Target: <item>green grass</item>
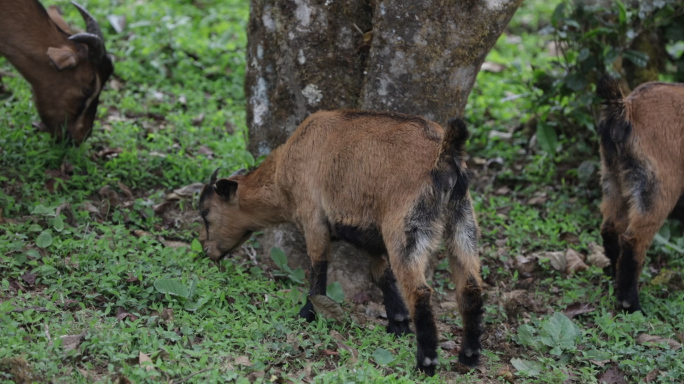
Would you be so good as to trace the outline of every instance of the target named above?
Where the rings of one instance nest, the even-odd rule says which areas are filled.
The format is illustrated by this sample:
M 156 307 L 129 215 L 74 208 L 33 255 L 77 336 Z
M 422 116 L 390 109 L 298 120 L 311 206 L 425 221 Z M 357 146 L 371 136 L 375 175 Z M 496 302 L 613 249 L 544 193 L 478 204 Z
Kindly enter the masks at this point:
M 381 320 L 365 319 L 363 306 L 344 302 L 348 320 L 341 324 L 322 319 L 308 325 L 297 317 L 308 284 L 296 282 L 298 274 L 253 264 L 247 254 L 216 266 L 200 256 L 197 241 L 196 193 L 161 210 L 166 195 L 188 184 L 205 181 L 216 166 L 227 172 L 256 162 L 245 149 L 245 103 L 243 89 L 248 2 L 236 0 L 212 1 L 90 1 L 85 4 L 101 23 L 116 66 L 115 79 L 103 93 L 94 135 L 80 149 L 54 143 L 47 135 L 35 133 L 30 123 L 38 120 L 27 83 L 0 57 L 0 70 L 13 74 L 0 80 L 9 93 L 0 93 L 0 207 L 6 222 L 0 224 L 0 382 L 13 382 L 21 370 L 37 382 L 75 383 L 98 382 L 202 382 L 296 382 L 312 380 L 321 383 L 411 382 L 504 383 L 508 377 L 519 383 L 596 382 L 607 370 L 616 368 L 630 382 L 638 382 L 651 373 L 659 384 L 684 381 L 683 350 L 637 342 L 638 335 L 647 334 L 683 342 L 684 292 L 682 284 L 684 238 L 679 223 L 668 223 L 651 249 L 649 263 L 641 277 L 641 299 L 647 316 L 616 314 L 610 281 L 596 266 L 571 276 L 554 270 L 548 262 L 540 262 L 528 277 L 513 267 L 516 256 L 573 248 L 584 255 L 599 238 L 598 186 L 596 170 L 584 176 L 576 169 L 584 161 L 597 161 L 596 142 L 578 143 L 561 137 L 560 148 L 584 147 L 584 157 L 562 151 L 554 158 L 537 149 L 525 124 L 539 111 L 527 86 L 535 69 L 554 70 L 553 59 L 545 52 L 546 37 L 538 33 L 556 5 L 541 1 L 526 1 L 486 60 L 506 65 L 501 73 L 480 72 L 465 114 L 472 131 L 469 163 L 475 174 L 472 192 L 482 231 L 481 255 L 486 288 L 484 359 L 480 369 L 460 375 L 454 354 L 441 349 L 437 377 L 428 379 L 414 372 L 415 344 L 413 336 L 398 339 L 386 334 Z M 461 319 L 454 311 L 435 307 L 443 336 L 458 343 Z M 449 301 L 452 286 L 447 277 L 447 264 L 441 254 L 432 282 L 440 303 Z M 575 302 L 592 304 L 596 309 L 567 322 L 555 314 Z M 105 21 L 108 15 L 127 15 L 127 28 L 119 35 Z M 65 3 L 61 3 L 71 24 L 82 25 L 77 12 Z M 67 335 L 82 335 L 75 350 L 64 348 Z M 491 130 L 513 133 L 509 140 L 490 136 Z M 141 356 L 152 359 L 153 369 L 140 366 Z M 107 148 L 118 149 L 114 155 L 97 155 Z M 525 296 L 518 302 L 509 298 L 513 293 Z M 258 236 L 249 245 L 258 249 Z M 170 240 L 185 245 L 174 249 Z

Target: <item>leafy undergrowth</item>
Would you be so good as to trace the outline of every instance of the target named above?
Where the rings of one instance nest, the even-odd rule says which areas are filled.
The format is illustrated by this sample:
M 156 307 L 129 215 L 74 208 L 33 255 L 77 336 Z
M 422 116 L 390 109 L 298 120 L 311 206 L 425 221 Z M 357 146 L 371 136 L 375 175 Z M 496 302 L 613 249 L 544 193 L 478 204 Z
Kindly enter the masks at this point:
M 227 171 L 255 164 L 244 148 L 244 109 L 243 82 L 248 3 L 239 0 L 166 2 L 154 1 L 89 1 L 87 5 L 104 26 L 108 50 L 115 56 L 116 74 L 103 93 L 99 120 L 92 138 L 81 148 L 66 147 L 34 132 L 31 123 L 37 120 L 28 85 L 3 59 L 0 63 L 0 381 L 75 383 L 98 382 L 350 382 L 568 383 L 681 382 L 684 378 L 682 348 L 684 303 L 681 225 L 673 222 L 662 228 L 641 278 L 641 296 L 646 315 L 615 313 L 611 282 L 601 271 L 597 177 L 595 143 L 586 143 L 586 152 L 564 154 L 563 147 L 579 147 L 562 139 L 554 159 L 536 149 L 539 144 L 527 124 L 534 113 L 524 85 L 535 69 L 553 66 L 544 37 L 537 33 L 555 7 L 540 1 L 527 1 L 488 58 L 490 70 L 481 72 L 466 113 L 472 129 L 469 164 L 474 173 L 473 195 L 482 231 L 483 276 L 487 284 L 483 364 L 467 373 L 456 362 L 462 330 L 443 254 L 437 257 L 432 283 L 436 292 L 433 306 L 439 322 L 441 359 L 437 377 L 428 379 L 414 372 L 415 344 L 413 335 L 398 339 L 386 334 L 380 304 L 347 298 L 333 282 L 327 294 L 345 309 L 339 321 L 321 318 L 309 325 L 296 316 L 307 288 L 301 270 L 288 269 L 280 252 L 272 252 L 275 269 L 254 262 L 259 236 L 251 240 L 238 258 L 215 265 L 202 258 L 196 238 L 199 219 L 196 210 L 198 188 L 215 166 Z M 105 21 L 109 15 L 126 15 L 126 26 L 119 34 Z M 67 20 L 81 26 L 77 12 L 63 4 Z

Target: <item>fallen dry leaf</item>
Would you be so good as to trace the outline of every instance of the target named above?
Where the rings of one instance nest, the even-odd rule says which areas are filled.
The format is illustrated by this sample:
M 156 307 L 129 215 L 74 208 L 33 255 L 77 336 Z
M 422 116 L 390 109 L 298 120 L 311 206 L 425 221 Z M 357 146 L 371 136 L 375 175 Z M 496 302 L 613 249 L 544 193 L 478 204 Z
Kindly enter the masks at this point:
M 324 295 L 307 296 L 312 303 L 314 307 L 317 314 L 321 315 L 325 318 L 332 319 L 340 323 L 344 322 L 345 313 L 340 304 L 336 302 L 330 298 Z
M 247 356 L 239 356 L 235 358 L 234 362 L 238 365 L 249 366 L 253 365 Z
M 110 159 L 117 156 L 124 151 L 123 150 L 122 148 L 105 148 L 94 155 L 95 158 L 101 158 L 105 157 L 106 159 Z
M 627 384 L 624 373 L 616 366 L 612 366 L 601 375 L 600 375 L 598 379 L 599 383 L 612 384 Z
M 576 273 L 574 272 L 579 272 L 584 271 L 588 269 L 588 265 L 586 265 L 582 259 L 581 255 L 576 251 L 572 249 L 568 249 L 565 254 L 566 262 L 566 268 L 565 270 L 568 275 Z
M 340 352 L 324 349 L 322 351 L 321 349 L 321 354 L 325 356 L 338 356 Z
M 139 365 L 144 368 L 147 372 L 154 370 L 154 364 L 151 359 L 148 355 L 140 351 L 139 354 Z
M 552 268 L 558 271 L 565 271 L 567 266 L 567 261 L 565 253 L 557 251 L 552 252 L 542 252 L 534 254 L 539 260 L 549 260 L 550 264 Z
M 644 378 L 644 382 L 647 383 L 651 383 L 656 381 L 657 377 L 660 372 L 659 369 L 656 368 L 647 374 L 648 375 Z
M 166 196 L 166 200 L 180 200 L 188 198 L 192 198 L 195 193 L 200 193 L 204 186 L 204 183 L 193 183 L 183 187 L 175 190 L 171 193 Z
M 587 264 L 595 266 L 599 268 L 604 268 L 610 265 L 610 261 L 605 255 L 605 251 L 603 247 L 592 241 L 589 245 L 590 252 L 586 259 Z
M 34 285 L 37 275 L 33 273 L 26 272 L 20 277 L 29 285 Z
M 77 335 L 64 335 L 59 337 L 62 341 L 62 346 L 64 350 L 74 350 L 80 346 L 80 344 L 84 339 L 85 334 L 81 334 Z
M 457 348 L 457 347 L 456 343 L 452 340 L 448 340 L 439 344 L 439 346 L 441 349 L 448 350 L 453 350 Z
M 651 344 L 655 346 L 666 344 L 674 351 L 678 350 L 683 347 L 680 343 L 675 340 L 658 336 L 650 335 L 646 334 L 642 334 L 637 337 L 636 341 L 638 344 L 645 345 Z
M 357 349 L 351 347 L 344 343 L 345 339 L 339 332 L 333 330 L 329 333 L 337 342 L 338 349 L 342 349 L 348 351 L 352 356 L 348 362 L 348 363 L 353 364 L 357 362 L 359 353 Z
M 497 370 L 496 375 L 497 377 L 501 377 L 505 380 L 510 383 L 514 383 L 514 375 L 511 371 L 511 367 L 507 365 L 503 365 L 505 366 L 502 366 Z
M 560 240 L 563 241 L 568 242 L 566 243 L 576 245 L 580 243 L 580 239 L 578 235 L 574 233 L 568 232 L 564 232 L 560 234 Z
M 161 311 L 163 312 L 160 314 L 161 319 L 165 321 L 166 322 L 173 322 L 174 319 L 173 310 L 172 308 L 165 308 Z
M 108 185 L 104 185 L 98 192 L 101 197 L 109 202 L 109 207 L 113 207 L 119 205 L 119 198 L 116 192 Z
M 521 275 L 525 277 L 529 277 L 533 271 L 538 262 L 538 258 L 533 255 L 529 256 L 517 256 L 515 259 L 514 265 L 516 269 Z
M 116 32 L 117 33 L 122 33 L 126 26 L 126 16 L 124 15 L 115 15 L 111 14 L 107 16 L 107 20 L 111 23 L 110 24 Z
M 120 181 L 117 181 L 117 184 L 120 190 L 123 192 L 127 199 L 133 199 L 134 197 L 133 193 L 132 192 L 127 186 Z
M 576 302 L 567 306 L 565 310 L 564 309 L 564 314 L 571 319 L 579 315 L 588 313 L 593 311 L 597 308 L 589 303 L 584 303 Z
M 190 244 L 185 242 L 170 240 L 164 239 L 161 235 L 158 239 L 164 246 L 169 247 L 176 249 L 181 247 L 185 247 L 189 248 Z
M 133 233 L 136 237 L 141 238 L 139 237 L 149 236 L 151 237 L 152 235 L 148 232 L 141 230 L 135 229 L 137 230 L 133 230 Z

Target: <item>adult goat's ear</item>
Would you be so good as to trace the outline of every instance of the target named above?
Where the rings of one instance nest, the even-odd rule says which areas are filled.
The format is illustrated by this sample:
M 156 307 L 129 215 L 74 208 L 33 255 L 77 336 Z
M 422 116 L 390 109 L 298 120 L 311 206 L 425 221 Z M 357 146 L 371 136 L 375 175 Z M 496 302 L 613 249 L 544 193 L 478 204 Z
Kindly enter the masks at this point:
M 65 70 L 63 69 L 71 68 L 76 66 L 78 61 L 75 52 L 71 49 L 67 47 L 49 47 L 46 53 L 52 63 L 58 71 Z
M 214 191 L 220 196 L 228 200 L 234 197 L 238 187 L 238 182 L 224 178 L 217 181 L 213 186 Z

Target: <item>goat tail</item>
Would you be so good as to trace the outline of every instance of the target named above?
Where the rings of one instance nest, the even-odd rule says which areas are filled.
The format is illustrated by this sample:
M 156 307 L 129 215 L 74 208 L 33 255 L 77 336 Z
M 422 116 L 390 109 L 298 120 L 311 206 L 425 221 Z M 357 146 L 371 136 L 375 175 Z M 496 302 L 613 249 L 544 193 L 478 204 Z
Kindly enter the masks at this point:
M 631 133 L 631 125 L 625 113 L 626 109 L 623 92 L 620 87 L 618 80 L 605 74 L 599 81 L 597 87 L 597 93 L 599 97 L 603 99 L 603 118 L 599 126 L 599 134 L 603 137 L 602 141 L 604 145 L 618 145 L 626 139 Z M 613 142 L 609 144 L 608 140 Z
M 443 148 L 442 153 L 447 153 L 453 156 L 460 158 L 464 150 L 465 143 L 469 137 L 469 133 L 466 125 L 464 121 L 461 117 L 451 117 L 448 121 L 443 140 Z
M 465 143 L 470 135 L 464 120 L 460 117 L 453 117 L 448 121 L 442 141 L 439 155 L 432 173 L 434 183 L 439 189 L 455 191 L 451 197 L 463 198 L 467 192 L 468 188 L 468 173 L 464 163 L 465 155 Z

